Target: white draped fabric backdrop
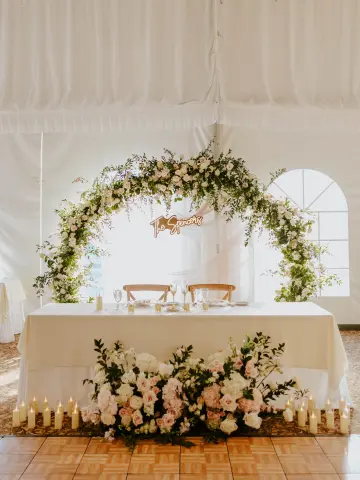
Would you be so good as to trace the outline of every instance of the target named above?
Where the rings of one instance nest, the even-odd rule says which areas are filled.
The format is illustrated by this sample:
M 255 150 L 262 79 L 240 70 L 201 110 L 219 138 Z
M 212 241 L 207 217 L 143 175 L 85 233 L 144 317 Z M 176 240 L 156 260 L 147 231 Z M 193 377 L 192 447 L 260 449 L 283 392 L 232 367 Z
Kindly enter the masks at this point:
M 232 148 L 262 180 L 268 181 L 270 172 L 280 168 L 312 168 L 324 173 L 336 181 L 347 197 L 349 217 L 350 296 L 320 298 L 319 304 L 334 313 L 339 323 L 358 323 L 360 311 L 360 249 L 360 170 L 358 166 L 360 151 L 360 60 L 359 37 L 360 4 L 358 0 L 192 0 L 131 0 L 0 0 L 0 274 L 11 278 L 20 278 L 28 297 L 27 312 L 39 305 L 32 288 L 32 279 L 43 269 L 34 246 L 58 228 L 54 212 L 63 198 L 76 199 L 80 184 L 71 184 L 75 177 L 83 177 L 92 182 L 104 165 L 121 163 L 133 152 L 159 156 L 163 147 L 188 155 L 195 154 L 216 135 L 220 150 Z M 191 270 L 188 279 L 225 280 L 235 283 L 244 296 L 250 298 L 255 283 L 255 300 L 264 293 L 256 273 L 243 273 L 244 265 L 251 264 L 252 252 L 240 249 L 243 226 L 234 225 L 225 228 L 209 215 L 201 232 L 210 232 L 205 242 L 198 232 L 190 231 L 167 242 L 177 253 L 167 271 L 168 278 L 181 278 Z M 104 261 L 102 268 L 122 283 L 131 279 L 124 272 L 141 271 L 141 267 L 124 269 L 131 256 L 128 243 L 116 267 Z M 127 240 L 115 238 L 113 245 L 126 245 Z M 231 229 L 241 229 L 236 235 L 237 243 Z M 166 240 L 159 237 L 156 248 Z M 165 273 L 164 266 L 154 269 Z M 114 222 L 123 222 L 120 215 Z

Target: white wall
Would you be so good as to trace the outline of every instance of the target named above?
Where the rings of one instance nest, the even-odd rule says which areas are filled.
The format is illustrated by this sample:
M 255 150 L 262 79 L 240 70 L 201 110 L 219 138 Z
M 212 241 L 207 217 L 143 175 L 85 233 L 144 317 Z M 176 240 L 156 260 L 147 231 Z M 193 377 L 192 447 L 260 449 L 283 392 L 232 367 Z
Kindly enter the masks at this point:
M 335 133 L 305 132 L 287 133 L 275 131 L 247 130 L 240 128 L 222 126 L 219 136 L 223 150 L 231 148 L 234 154 L 238 155 L 245 159 L 250 169 L 265 182 L 269 181 L 269 173 L 283 167 L 289 169 L 308 168 L 323 172 L 335 180 L 343 190 L 348 203 L 349 217 L 350 297 L 323 297 L 318 299 L 317 303 L 332 312 L 335 316 L 339 324 L 355 324 L 360 323 L 360 262 L 360 171 L 358 164 L 360 157 L 360 135 L 353 133 Z

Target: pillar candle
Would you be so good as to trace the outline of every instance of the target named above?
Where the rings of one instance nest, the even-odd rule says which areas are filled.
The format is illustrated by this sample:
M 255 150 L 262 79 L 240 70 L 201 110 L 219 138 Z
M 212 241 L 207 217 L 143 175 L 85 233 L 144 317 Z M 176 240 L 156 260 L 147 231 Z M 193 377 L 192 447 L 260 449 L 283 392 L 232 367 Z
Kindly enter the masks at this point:
M 47 407 L 48 409 L 49 405 L 46 396 L 43 403 L 43 412 Z
M 284 407 L 285 411 L 287 409 L 292 410 L 291 404 L 289 400 L 285 403 L 285 409 Z
M 96 298 L 96 311 L 101 311 L 103 308 L 103 300 L 101 296 L 99 294 Z
M 60 430 L 62 428 L 63 416 L 63 412 L 58 408 L 56 412 L 55 413 L 55 429 Z
M 317 424 L 317 417 L 314 412 L 310 415 L 309 420 L 309 430 L 311 434 L 315 435 L 318 433 Z
M 72 413 L 72 429 L 74 430 L 79 428 L 79 410 L 75 408 L 73 412 Z
M 35 415 L 37 415 L 39 410 L 38 407 L 38 403 L 35 397 L 34 397 L 32 401 L 30 407 L 31 405 L 31 408 L 35 411 Z
M 334 411 L 331 409 L 326 412 L 326 423 L 327 429 L 333 429 L 335 428 L 334 419 Z
M 51 425 L 51 412 L 49 408 L 47 406 L 43 411 L 43 426 L 46 427 Z
M 24 401 L 23 401 L 20 406 L 20 420 L 21 422 L 25 422 L 27 419 L 27 407 Z
M 321 424 L 322 419 L 321 418 L 321 409 L 317 408 L 314 409 L 316 410 L 314 410 L 317 417 L 317 420 L 318 424 Z
M 325 411 L 328 411 L 332 409 L 332 407 L 330 399 L 328 399 L 325 405 Z
M 12 425 L 14 428 L 19 427 L 20 427 L 20 412 L 17 405 L 13 411 L 13 418 Z
M 306 423 L 306 411 L 301 407 L 299 411 L 298 412 L 298 426 L 301 427 L 305 427 Z
M 346 402 L 342 396 L 339 402 L 339 412 L 341 415 L 344 411 L 346 407 Z
M 74 402 L 72 398 L 73 397 L 70 397 L 67 408 L 67 415 L 70 416 L 71 416 L 74 408 Z
M 312 414 L 315 408 L 316 403 L 314 399 L 313 399 L 311 395 L 310 396 L 308 400 L 308 410 L 310 415 Z
M 31 407 L 28 413 L 28 429 L 32 429 L 35 428 L 35 412 L 33 408 Z
M 348 416 L 343 413 L 343 414 L 340 415 L 340 433 L 344 435 L 348 435 L 349 433 L 349 420 Z
M 295 405 L 295 401 L 293 397 L 294 396 L 290 396 L 289 402 L 290 404 L 290 408 L 293 412 L 294 415 L 296 411 Z

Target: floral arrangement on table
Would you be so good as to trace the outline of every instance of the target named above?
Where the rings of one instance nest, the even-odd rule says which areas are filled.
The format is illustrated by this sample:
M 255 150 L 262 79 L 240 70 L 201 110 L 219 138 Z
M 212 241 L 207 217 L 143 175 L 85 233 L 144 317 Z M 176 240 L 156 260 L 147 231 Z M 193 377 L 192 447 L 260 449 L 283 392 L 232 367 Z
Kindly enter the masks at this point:
M 240 348 L 231 341 L 227 348 L 210 355 L 206 362 L 202 358 L 192 358 L 192 346 L 178 348 L 171 359 L 165 363 L 161 363 L 153 356 L 147 353 L 137 354 L 134 349 L 125 350 L 119 342 L 115 343 L 112 349 L 107 349 L 101 340 L 95 340 L 95 350 L 98 354 L 93 380 L 83 380 L 91 385 L 91 404 L 82 409 L 82 417 L 84 422 L 97 425 L 107 439 L 122 435 L 131 444 L 140 436 L 159 435 L 173 438 L 187 433 L 198 426 L 229 435 L 245 425 L 258 430 L 262 422 L 262 417 L 272 411 L 271 402 L 296 386 L 296 382 L 292 379 L 279 384 L 267 380 L 272 372 L 281 372 L 279 358 L 284 352 L 285 344 L 280 344 L 276 347 L 271 347 L 270 337 L 258 332 L 254 338 L 247 337 Z
M 36 277 L 34 285 L 38 295 L 43 295 L 46 286 L 51 286 L 54 302 L 80 302 L 80 288 L 86 284 L 91 265 L 84 267 L 81 262 L 82 256 L 100 255 L 104 253 L 90 245 L 101 238 L 103 227 L 111 224 L 111 215 L 122 210 L 129 212 L 139 203 L 159 202 L 169 209 L 172 201 L 178 201 L 184 198 L 191 198 L 193 206 L 198 208 L 205 202 L 218 213 L 225 216 L 229 221 L 236 217 L 247 223 L 246 243 L 256 227 L 269 229 L 271 245 L 281 251 L 283 257 L 275 274 L 280 276 L 282 283 L 274 298 L 278 301 L 305 301 L 317 295 L 319 289 L 337 280 L 336 275 L 328 275 L 318 261 L 325 248 L 306 240 L 306 234 L 311 231 L 312 220 L 305 217 L 287 201 L 278 201 L 266 192 L 268 185 L 263 185 L 247 168 L 243 159 L 234 157 L 230 151 L 214 157 L 211 143 L 207 148 L 195 156 L 185 159 L 168 150 L 159 158 L 135 155 L 126 161 L 124 165 L 106 167 L 88 190 L 82 193 L 79 203 L 65 202 L 57 212 L 60 218 L 59 233 L 60 243 L 56 244 L 49 241 L 37 247 L 46 267 L 44 274 Z M 271 183 L 285 170 L 280 170 L 271 176 Z

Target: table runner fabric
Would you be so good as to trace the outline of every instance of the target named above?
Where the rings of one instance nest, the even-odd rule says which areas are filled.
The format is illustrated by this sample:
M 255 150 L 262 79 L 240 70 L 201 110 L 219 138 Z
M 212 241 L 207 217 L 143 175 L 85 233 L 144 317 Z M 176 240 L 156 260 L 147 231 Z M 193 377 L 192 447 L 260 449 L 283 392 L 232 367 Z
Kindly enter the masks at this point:
M 80 368 L 89 370 L 95 363 L 96 355 L 93 349 L 93 340 L 101 338 L 109 347 L 115 340 L 120 340 L 126 348 L 134 347 L 137 352 L 147 352 L 154 355 L 160 360 L 167 360 L 178 346 L 193 344 L 195 356 L 206 357 L 217 350 L 226 347 L 229 338 L 240 344 L 247 334 L 252 335 L 260 331 L 271 336 L 273 343 L 286 342 L 286 349 L 281 361 L 285 369 L 307 369 L 325 372 L 328 376 L 328 395 L 338 390 L 347 369 L 347 358 L 337 324 L 329 312 L 310 302 L 304 303 L 277 303 L 244 307 L 211 308 L 207 314 L 197 310 L 190 313 L 155 314 L 152 308 L 138 308 L 132 316 L 125 311 L 115 312 L 113 306 L 106 306 L 102 312 L 96 312 L 94 304 L 49 304 L 29 315 L 19 342 L 19 350 L 22 354 L 22 370 L 20 380 L 22 395 L 35 395 L 30 378 L 45 378 L 43 373 L 58 369 Z

